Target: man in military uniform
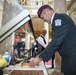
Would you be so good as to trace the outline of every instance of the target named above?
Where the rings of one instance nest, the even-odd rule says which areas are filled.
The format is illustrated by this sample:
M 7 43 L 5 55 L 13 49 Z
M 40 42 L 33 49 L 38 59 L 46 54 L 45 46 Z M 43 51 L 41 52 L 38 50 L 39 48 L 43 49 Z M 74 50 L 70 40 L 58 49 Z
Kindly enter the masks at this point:
M 40 7 L 38 11 L 38 17 L 44 20 L 45 22 L 50 23 L 51 23 L 52 27 L 53 36 L 51 41 L 44 51 L 39 55 L 34 58 L 29 64 L 31 67 L 35 66 L 41 62 L 41 60 L 48 61 L 56 51 L 58 51 L 62 59 L 61 64 L 61 72 L 65 73 L 63 74 L 66 75 L 76 75 L 76 27 L 73 21 L 68 15 L 61 13 L 62 14 L 55 13 L 53 9 L 48 5 L 44 5 Z

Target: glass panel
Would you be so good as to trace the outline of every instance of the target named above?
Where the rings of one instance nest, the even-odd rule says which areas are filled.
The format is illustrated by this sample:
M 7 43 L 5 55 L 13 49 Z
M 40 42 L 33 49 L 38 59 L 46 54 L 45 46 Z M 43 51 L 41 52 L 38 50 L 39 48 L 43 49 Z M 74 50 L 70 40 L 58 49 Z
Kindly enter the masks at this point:
M 2 21 L 2 25 L 0 29 L 0 35 L 1 39 L 0 37 L 0 42 L 5 39 L 5 38 L 16 30 L 20 27 L 23 26 L 27 21 L 28 23 L 26 24 L 30 25 L 29 20 L 31 19 L 30 16 L 29 12 L 28 11 L 23 9 L 21 5 L 15 0 L 4 0 L 3 10 Z M 30 29 L 26 29 L 29 31 L 30 31 Z M 32 25 L 32 24 L 31 23 L 31 25 Z
M 2 26 L 9 22 L 9 21 L 19 14 L 24 10 L 19 3 L 15 0 L 4 0 L 4 4 L 3 7 L 4 5 L 3 10 L 3 14 L 2 18 L 3 16 L 2 21 Z
M 3 10 L 1 14 L 2 15 L 2 21 L 1 24 L 2 26 L 0 27 L 0 46 L 1 48 L 0 51 L 4 50 L 9 49 L 9 47 L 11 47 L 10 49 L 12 48 L 12 46 L 9 46 L 9 44 L 8 43 L 11 41 L 10 45 L 14 44 L 14 42 L 12 43 L 12 42 L 14 39 L 12 40 L 12 34 L 14 32 L 15 34 L 14 37 L 17 37 L 18 34 L 21 37 L 21 39 L 27 39 L 26 41 L 28 42 L 28 38 L 26 38 L 28 35 L 31 35 L 29 36 L 29 40 L 31 37 L 34 37 L 34 31 L 33 30 L 30 14 L 26 9 L 24 10 L 23 7 L 16 0 L 4 0 L 3 2 L 5 3 L 2 3 L 2 1 L 0 1 L 0 3 L 2 3 Z M 26 46 L 26 48 L 28 48 L 29 49 L 31 46 L 29 45 L 30 47 Z M 6 47 L 6 44 L 8 44 L 9 47 Z M 2 45 L 4 48 L 1 47 Z M 9 37 L 9 39 L 7 39 Z M 30 41 L 29 44 L 30 44 Z M 2 14 L 3 13 L 3 15 Z M 5 41 L 5 40 L 7 40 Z M 11 40 L 9 41 L 9 40 Z M 4 49 L 4 48 L 6 48 Z M 28 44 L 27 44 L 28 45 Z M 0 53 L 1 53 L 1 52 Z

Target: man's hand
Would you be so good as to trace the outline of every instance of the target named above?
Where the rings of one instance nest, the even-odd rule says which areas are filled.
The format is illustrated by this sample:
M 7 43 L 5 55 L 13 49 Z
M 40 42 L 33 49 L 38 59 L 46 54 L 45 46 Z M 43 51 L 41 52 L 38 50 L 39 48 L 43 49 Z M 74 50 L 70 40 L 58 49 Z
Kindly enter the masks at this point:
M 30 68 L 31 67 L 34 67 L 40 63 L 42 60 L 38 57 L 40 56 L 36 56 L 36 57 L 32 59 L 29 63 Z

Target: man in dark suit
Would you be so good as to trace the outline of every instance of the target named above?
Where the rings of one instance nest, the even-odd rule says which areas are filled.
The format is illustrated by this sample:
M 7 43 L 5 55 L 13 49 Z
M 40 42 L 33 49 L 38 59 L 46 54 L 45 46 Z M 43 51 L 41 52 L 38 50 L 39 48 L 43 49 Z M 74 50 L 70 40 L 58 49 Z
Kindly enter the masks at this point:
M 23 41 L 19 41 L 17 44 L 17 46 L 18 56 L 20 59 L 21 55 L 20 53 L 24 51 L 25 47 L 25 42 Z
M 41 60 L 43 60 L 48 61 L 56 51 L 58 51 L 62 59 L 61 64 L 61 72 L 65 73 L 63 74 L 66 75 L 76 75 L 76 27 L 73 21 L 68 15 L 61 13 L 62 14 L 55 13 L 53 9 L 48 5 L 44 5 L 40 7 L 38 11 L 38 17 L 44 20 L 45 22 L 50 23 L 51 23 L 52 27 L 52 29 L 53 35 L 52 40 L 43 52 L 39 55 L 34 58 L 29 64 L 31 67 L 35 66 L 41 62 Z

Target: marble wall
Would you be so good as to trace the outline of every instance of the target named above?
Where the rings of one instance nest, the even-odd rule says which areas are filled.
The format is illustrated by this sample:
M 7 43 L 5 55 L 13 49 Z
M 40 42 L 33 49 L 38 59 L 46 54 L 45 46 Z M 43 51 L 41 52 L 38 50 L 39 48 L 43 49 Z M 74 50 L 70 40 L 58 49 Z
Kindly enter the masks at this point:
M 3 55 L 7 49 L 10 53 L 11 53 L 13 45 L 12 44 L 13 39 L 12 41 L 12 35 L 10 35 L 10 36 L 5 39 L 5 40 L 0 43 L 0 55 Z

